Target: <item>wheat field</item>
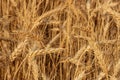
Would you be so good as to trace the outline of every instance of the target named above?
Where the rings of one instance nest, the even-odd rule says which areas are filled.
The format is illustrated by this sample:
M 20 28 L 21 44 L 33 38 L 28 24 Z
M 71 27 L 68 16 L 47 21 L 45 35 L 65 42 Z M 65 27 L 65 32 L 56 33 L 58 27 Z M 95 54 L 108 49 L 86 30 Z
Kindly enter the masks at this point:
M 0 80 L 120 80 L 120 0 L 0 0 Z

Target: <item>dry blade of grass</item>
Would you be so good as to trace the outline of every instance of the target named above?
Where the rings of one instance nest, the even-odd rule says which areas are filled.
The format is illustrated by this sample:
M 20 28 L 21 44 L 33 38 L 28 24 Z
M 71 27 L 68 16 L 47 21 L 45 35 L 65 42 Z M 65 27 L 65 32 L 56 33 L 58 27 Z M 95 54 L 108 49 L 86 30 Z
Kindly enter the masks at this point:
M 51 45 L 54 41 L 55 43 L 55 39 L 56 41 L 60 36 L 60 34 L 58 34 L 47 44 L 46 48 L 50 48 Z
M 115 67 L 114 70 L 114 77 L 118 75 L 116 74 L 119 74 L 120 70 L 120 60 L 118 60 L 118 63 L 113 67 Z
M 28 61 L 29 66 L 33 67 L 32 68 L 32 72 L 34 79 L 34 80 L 38 80 L 39 78 L 39 73 L 38 66 L 36 62 L 36 60 L 32 59 L 30 59 L 32 57 L 29 57 L 29 62 Z
M 16 8 L 17 4 L 14 0 L 10 0 L 10 1 L 13 5 L 14 6 L 15 6 Z

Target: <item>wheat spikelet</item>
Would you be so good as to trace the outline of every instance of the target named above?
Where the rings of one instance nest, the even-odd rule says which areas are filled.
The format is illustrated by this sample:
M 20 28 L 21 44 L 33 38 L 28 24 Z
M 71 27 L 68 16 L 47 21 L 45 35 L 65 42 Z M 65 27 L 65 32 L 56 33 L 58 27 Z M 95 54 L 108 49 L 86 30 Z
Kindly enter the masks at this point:
M 28 42 L 27 39 L 25 41 L 20 43 L 17 47 L 18 48 L 14 48 L 16 49 L 11 53 L 10 58 L 11 61 L 15 61 L 13 60 L 18 57 L 21 53 L 22 49 L 26 46 Z
M 80 73 L 74 80 L 82 80 L 82 79 L 85 74 L 85 72 L 84 71 Z
M 65 7 L 64 5 L 61 9 L 60 7 L 54 9 L 50 11 L 45 13 L 39 17 L 38 18 L 34 23 L 33 27 L 32 27 L 31 31 L 41 23 L 40 21 L 50 15 L 59 11 L 63 10 Z
M 54 54 L 58 54 L 58 52 L 65 50 L 62 48 L 46 48 L 48 49 L 43 49 L 34 51 L 34 54 L 37 56 L 41 55 L 52 54 L 50 53 Z

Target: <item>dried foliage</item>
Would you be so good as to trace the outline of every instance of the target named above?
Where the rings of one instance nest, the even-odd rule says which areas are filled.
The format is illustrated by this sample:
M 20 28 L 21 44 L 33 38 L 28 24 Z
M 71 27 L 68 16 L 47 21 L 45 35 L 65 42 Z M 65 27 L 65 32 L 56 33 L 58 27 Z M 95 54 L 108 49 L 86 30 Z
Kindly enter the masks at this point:
M 120 24 L 120 0 L 0 0 L 0 80 L 120 80 L 120 28 L 119 30 Z

